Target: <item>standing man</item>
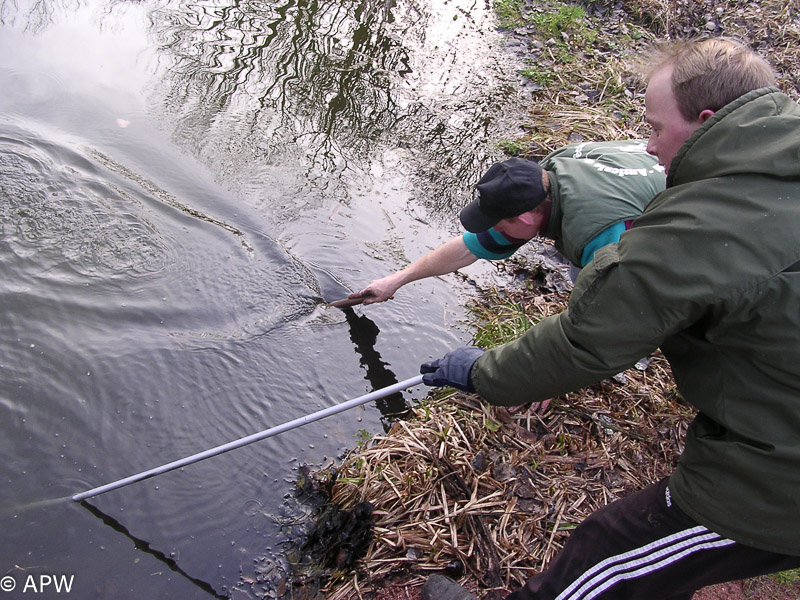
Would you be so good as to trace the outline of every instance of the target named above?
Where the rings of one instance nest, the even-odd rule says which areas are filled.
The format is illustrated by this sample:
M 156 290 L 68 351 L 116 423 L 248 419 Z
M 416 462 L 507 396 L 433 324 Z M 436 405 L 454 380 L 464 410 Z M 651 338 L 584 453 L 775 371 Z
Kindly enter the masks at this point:
M 545 157 L 540 164 L 525 159 L 515 158 L 493 164 L 477 184 L 477 197 L 461 211 L 460 220 L 466 231 L 403 269 L 373 282 L 349 298 L 365 297 L 364 305 L 389 300 L 400 287 L 412 281 L 453 272 L 480 259 L 501 260 L 509 257 L 532 238 L 540 235 L 554 240 L 557 248 L 571 263 L 573 280 L 581 267 L 589 262 L 598 248 L 618 240 L 620 236 L 641 213 L 649 201 L 665 188 L 665 170 L 647 153 L 645 140 L 584 143 L 566 146 Z
M 659 346 L 670 363 L 681 395 L 698 409 L 677 468 L 672 476 L 600 509 L 578 526 L 547 570 L 535 576 L 508 597 L 512 600 L 645 599 L 689 600 L 695 591 L 707 585 L 800 567 L 800 185 L 800 106 L 778 90 L 769 64 L 749 49 L 724 37 L 678 43 L 657 52 L 647 70 L 646 113 L 652 132 L 647 148 L 667 170 L 667 189 L 654 199 L 618 243 L 605 246 L 583 270 L 571 294 L 567 311 L 542 321 L 517 340 L 484 353 L 477 348 L 461 348 L 421 367 L 426 383 L 474 391 L 495 405 L 516 405 L 564 394 L 619 372 Z M 447 600 L 468 599 L 471 595 L 451 581 L 434 576 L 427 582 L 423 598 Z

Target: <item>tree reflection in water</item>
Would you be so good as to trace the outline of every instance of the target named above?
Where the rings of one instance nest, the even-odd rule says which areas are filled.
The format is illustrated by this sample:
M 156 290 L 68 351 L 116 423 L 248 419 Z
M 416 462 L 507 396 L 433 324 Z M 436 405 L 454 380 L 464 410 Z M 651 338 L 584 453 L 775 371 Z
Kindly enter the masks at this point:
M 225 3 L 197 2 L 190 6 L 176 2 L 161 6 L 151 11 L 152 32 L 168 65 L 168 107 L 175 112 L 179 137 L 189 142 L 206 161 L 214 163 L 227 179 L 236 179 L 244 164 L 281 165 L 289 155 L 306 166 L 308 178 L 316 188 L 347 201 L 347 191 L 330 176 L 365 169 L 370 155 L 385 145 L 414 149 L 414 169 L 439 202 L 446 202 L 449 193 L 462 191 L 476 181 L 487 160 L 483 154 L 495 123 L 514 93 L 479 63 L 486 63 L 487 48 L 476 48 L 476 58 L 458 55 L 449 44 L 436 41 L 436 28 L 460 28 L 452 16 L 449 24 L 440 22 L 425 3 L 414 0 L 327 0 L 273 3 L 246 1 Z M 472 19 L 466 10 L 455 11 L 460 20 Z
M 176 140 L 214 169 L 219 179 L 234 188 L 256 172 L 275 167 L 305 171 L 308 199 L 318 194 L 348 202 L 348 185 L 341 180 L 345 173 L 358 177 L 368 170 L 369 158 L 386 147 L 406 149 L 411 156 L 409 177 L 424 188 L 419 200 L 450 217 L 489 162 L 494 159 L 491 141 L 502 138 L 507 114 L 522 110 L 513 83 L 504 79 L 503 72 L 514 73 L 495 38 L 487 34 L 493 18 L 482 4 L 467 0 L 456 0 L 445 5 L 431 0 L 285 0 L 276 3 L 257 0 L 149 0 L 109 0 L 96 13 L 101 28 L 113 28 L 125 9 L 144 6 L 160 63 L 156 68 L 161 87 L 150 91 L 151 99 L 161 105 Z M 81 0 L 39 0 L 28 5 L 0 0 L 0 25 L 23 25 L 27 31 L 39 32 L 85 5 Z
M 399 41 L 404 32 L 391 32 L 392 4 L 333 0 L 326 2 L 289 2 L 281 5 L 256 2 L 243 2 L 225 7 L 195 4 L 190 12 L 185 6 L 160 8 L 150 14 L 160 47 L 174 62 L 170 69 L 171 107 L 192 107 L 185 117 L 211 124 L 217 116 L 228 111 L 238 111 L 243 100 L 248 109 L 247 124 L 255 130 L 275 130 L 273 137 L 297 142 L 302 138 L 311 138 L 307 145 L 313 156 L 329 169 L 343 148 L 363 148 L 363 142 L 392 127 L 397 113 L 389 80 L 390 73 L 408 73 L 408 51 Z

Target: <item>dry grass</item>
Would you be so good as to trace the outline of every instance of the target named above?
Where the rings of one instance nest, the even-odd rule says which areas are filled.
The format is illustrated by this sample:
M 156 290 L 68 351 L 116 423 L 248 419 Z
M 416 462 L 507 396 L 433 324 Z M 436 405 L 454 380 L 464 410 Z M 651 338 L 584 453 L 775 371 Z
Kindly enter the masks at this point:
M 332 489 L 331 502 L 345 510 L 367 500 L 374 505 L 374 540 L 356 572 L 328 586 L 326 598 L 337 600 L 372 597 L 401 579 L 407 588 L 419 586 L 428 574 L 449 569 L 457 578 L 462 572 L 484 597 L 502 596 L 545 567 L 562 545 L 570 530 L 595 509 L 667 475 L 674 467 L 691 412 L 677 400 L 668 364 L 658 355 L 645 370 L 631 369 L 616 381 L 607 381 L 579 393 L 554 399 L 543 415 L 530 410 L 513 414 L 504 408 L 488 406 L 475 396 L 452 391 L 431 398 L 416 409 L 414 419 L 397 422 L 389 433 L 354 451 L 342 462 Z M 495 291 L 490 292 L 493 301 L 512 302 L 530 314 L 544 315 L 562 310 L 565 294 L 545 296 L 528 291 Z

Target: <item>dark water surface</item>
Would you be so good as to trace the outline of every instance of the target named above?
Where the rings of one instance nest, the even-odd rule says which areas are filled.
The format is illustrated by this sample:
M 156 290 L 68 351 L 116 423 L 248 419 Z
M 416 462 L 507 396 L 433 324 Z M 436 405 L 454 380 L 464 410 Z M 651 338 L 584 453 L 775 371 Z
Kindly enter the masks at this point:
M 357 431 L 381 432 L 392 403 L 368 406 L 92 499 L 88 508 L 68 500 L 71 495 L 256 432 L 415 375 L 421 362 L 469 341 L 459 281 L 451 277 L 411 284 L 392 302 L 346 314 L 323 305 L 423 255 L 454 233 L 456 208 L 468 198 L 468 188 L 497 154 L 495 141 L 507 133 L 504 121 L 517 110 L 512 69 L 493 28 L 492 15 L 482 2 L 239 2 L 219 0 L 212 2 L 4 2 L 0 4 L 0 576 L 5 598 L 24 597 L 41 575 L 73 575 L 71 596 L 81 598 L 158 598 L 251 597 L 257 569 L 281 553 L 282 521 L 292 516 L 290 497 L 299 464 L 324 465 L 352 446 Z M 400 405 L 422 397 L 427 390 L 416 388 L 392 400 Z

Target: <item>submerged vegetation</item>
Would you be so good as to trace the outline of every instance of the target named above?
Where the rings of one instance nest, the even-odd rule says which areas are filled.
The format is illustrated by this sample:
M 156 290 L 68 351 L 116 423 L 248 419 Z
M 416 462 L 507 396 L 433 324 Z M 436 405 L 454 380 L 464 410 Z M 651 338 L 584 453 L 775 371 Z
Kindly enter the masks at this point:
M 357 447 L 323 479 L 330 505 L 346 512 L 369 502 L 373 525 L 363 557 L 349 570 L 328 568 L 309 594 L 297 581 L 293 594 L 343 600 L 359 598 L 418 598 L 419 586 L 431 573 L 442 572 L 461 579 L 484 598 L 501 597 L 547 565 L 571 531 L 586 516 L 603 505 L 668 475 L 676 464 L 693 411 L 677 393 L 668 364 L 658 352 L 630 370 L 581 391 L 553 399 L 547 408 L 526 406 L 514 411 L 486 405 L 476 396 L 448 390 L 436 391 L 414 410 L 414 417 L 396 423 L 385 436 L 360 435 Z M 584 4 L 495 0 L 499 26 L 522 43 L 523 77 L 530 96 L 530 115 L 517 138 L 501 143 L 508 154 L 538 158 L 569 142 L 644 137 L 642 85 L 634 75 L 632 60 L 651 42 L 672 37 L 705 34 L 733 36 L 745 40 L 771 60 L 784 92 L 800 99 L 800 17 L 797 3 L 736 1 L 721 3 L 690 0 L 605 0 Z M 475 344 L 488 348 L 516 338 L 540 319 L 565 309 L 570 285 L 542 261 L 536 250 L 512 260 L 507 287 L 483 289 L 472 307 Z M 782 598 L 773 586 L 789 586 L 796 597 L 799 573 L 793 572 L 752 581 L 740 588 L 748 598 Z

